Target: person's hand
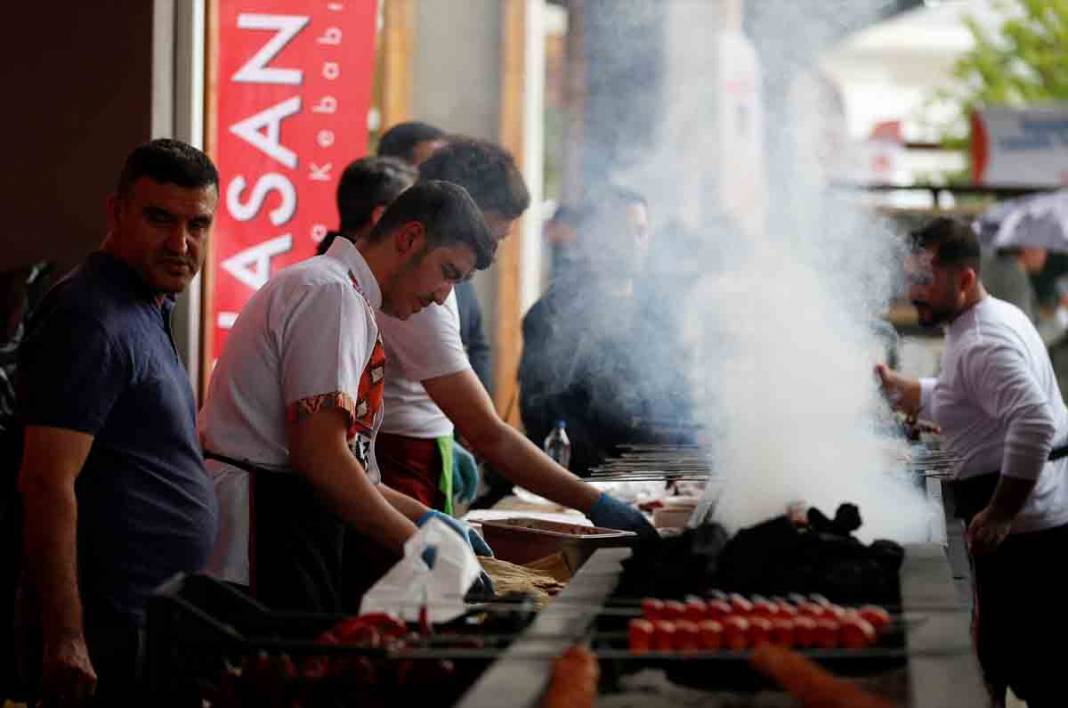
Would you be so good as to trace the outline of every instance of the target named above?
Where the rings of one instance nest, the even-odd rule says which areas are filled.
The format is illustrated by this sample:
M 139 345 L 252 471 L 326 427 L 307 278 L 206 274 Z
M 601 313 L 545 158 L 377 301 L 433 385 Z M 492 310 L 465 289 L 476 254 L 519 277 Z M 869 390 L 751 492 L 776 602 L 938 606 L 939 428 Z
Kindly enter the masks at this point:
M 79 706 L 88 705 L 95 691 L 97 677 L 90 660 L 84 637 L 80 634 L 70 634 L 45 644 L 42 660 L 42 684 L 44 693 L 43 700 L 44 706 Z
M 432 518 L 437 518 L 446 524 L 467 541 L 475 555 L 493 557 L 493 551 L 481 536 L 466 523 L 436 510 L 428 510 L 416 522 L 417 526 L 421 527 Z
M 469 503 L 474 500 L 477 493 L 480 479 L 478 464 L 473 455 L 458 442 L 453 442 L 453 462 L 452 466 L 453 474 L 453 496 L 457 501 Z
M 966 534 L 969 549 L 974 557 L 992 553 L 1005 540 L 1011 529 L 1012 519 L 999 515 L 989 506 L 983 509 L 974 516 L 968 527 Z
M 877 364 L 874 369 L 875 376 L 879 382 L 881 390 L 893 408 L 904 413 L 909 416 L 916 416 L 919 412 L 921 401 L 921 387 L 919 381 L 902 375 L 894 371 L 884 364 Z
M 632 506 L 616 499 L 603 492 L 586 515 L 593 522 L 595 526 L 636 532 L 641 539 L 658 539 L 659 535 L 641 512 Z

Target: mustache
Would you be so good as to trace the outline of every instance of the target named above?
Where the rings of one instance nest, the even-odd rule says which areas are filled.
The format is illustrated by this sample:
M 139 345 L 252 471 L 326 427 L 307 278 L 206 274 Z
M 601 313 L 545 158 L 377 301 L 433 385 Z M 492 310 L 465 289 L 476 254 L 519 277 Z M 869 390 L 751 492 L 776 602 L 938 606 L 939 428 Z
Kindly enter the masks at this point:
M 160 258 L 159 261 L 165 265 L 182 265 L 196 271 L 198 265 L 196 259 L 191 257 L 175 256 L 168 255 Z

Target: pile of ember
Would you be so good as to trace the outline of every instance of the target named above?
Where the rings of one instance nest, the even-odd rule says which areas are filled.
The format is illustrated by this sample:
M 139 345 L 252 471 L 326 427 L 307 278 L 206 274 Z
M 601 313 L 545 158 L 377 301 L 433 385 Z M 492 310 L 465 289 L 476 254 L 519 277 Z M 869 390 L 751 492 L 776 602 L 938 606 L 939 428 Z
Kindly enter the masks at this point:
M 632 557 L 624 562 L 625 569 L 617 594 L 626 597 L 682 597 L 689 595 L 704 597 L 713 589 L 746 594 L 785 595 L 792 593 L 820 593 L 839 603 L 860 604 L 866 603 L 895 604 L 899 601 L 899 571 L 904 555 L 902 547 L 893 541 L 878 540 L 866 545 L 852 535 L 861 525 L 859 510 L 853 504 L 842 504 L 833 519 L 829 519 L 816 508 L 809 509 L 805 522 L 798 522 L 784 515 L 741 530 L 733 538 L 718 524 L 705 524 L 676 537 L 637 547 Z

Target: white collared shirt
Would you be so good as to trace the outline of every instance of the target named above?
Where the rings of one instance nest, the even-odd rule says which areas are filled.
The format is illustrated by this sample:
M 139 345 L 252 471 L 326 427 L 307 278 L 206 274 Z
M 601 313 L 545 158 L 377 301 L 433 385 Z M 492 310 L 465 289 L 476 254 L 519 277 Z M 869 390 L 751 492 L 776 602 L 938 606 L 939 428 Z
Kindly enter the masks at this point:
M 1058 526 L 1068 522 L 1068 458 L 1048 462 L 1049 451 L 1068 440 L 1068 416 L 1046 348 L 1030 320 L 1017 307 L 989 295 L 956 318 L 948 328 L 939 377 L 921 380 L 921 414 L 936 421 L 942 429 L 945 450 L 961 459 L 954 472 L 959 480 L 998 471 L 1004 476 L 1037 480 L 1032 494 L 1013 524 L 1013 532 L 1032 531 Z
M 460 372 L 471 368 L 460 334 L 459 316 L 455 293 L 451 291 L 443 306 L 431 305 L 403 321 L 378 312 L 378 321 L 385 347 L 387 359 L 385 393 L 386 411 L 382 432 L 424 439 L 451 436 L 454 428 L 453 423 L 428 395 L 421 381 Z
M 382 304 L 379 286 L 365 260 L 349 240 L 338 237 L 324 255 L 301 262 L 276 273 L 246 304 L 229 334 L 224 351 L 214 370 L 198 425 L 204 451 L 270 468 L 289 468 L 286 421 L 328 407 L 340 408 L 347 413 L 349 446 L 375 482 L 380 480 L 372 443 L 382 420 L 384 357 L 373 312 Z M 207 571 L 232 582 L 248 583 L 249 498 L 247 472 L 210 459 L 207 464 L 219 501 L 219 535 Z

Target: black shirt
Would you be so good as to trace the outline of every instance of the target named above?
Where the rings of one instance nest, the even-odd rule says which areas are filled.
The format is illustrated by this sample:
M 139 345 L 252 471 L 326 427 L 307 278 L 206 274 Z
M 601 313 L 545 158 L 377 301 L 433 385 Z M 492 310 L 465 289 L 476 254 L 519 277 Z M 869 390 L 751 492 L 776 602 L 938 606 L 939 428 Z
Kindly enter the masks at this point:
M 677 328 L 670 316 L 667 304 L 641 287 L 633 296 L 618 296 L 599 286 L 596 280 L 576 271 L 554 281 L 544 296 L 532 306 L 523 319 L 523 347 L 519 373 L 521 417 L 529 439 L 540 447 L 557 420 L 565 420 L 572 447 L 570 469 L 580 475 L 620 452 L 619 446 L 628 443 L 669 443 L 690 442 L 689 433 L 664 432 L 666 426 L 692 426 L 692 405 L 688 394 L 687 365 L 677 339 Z

